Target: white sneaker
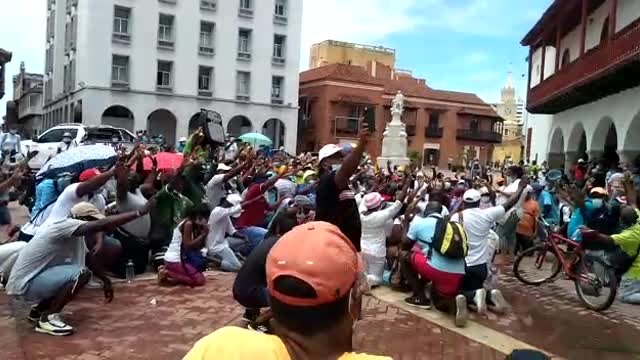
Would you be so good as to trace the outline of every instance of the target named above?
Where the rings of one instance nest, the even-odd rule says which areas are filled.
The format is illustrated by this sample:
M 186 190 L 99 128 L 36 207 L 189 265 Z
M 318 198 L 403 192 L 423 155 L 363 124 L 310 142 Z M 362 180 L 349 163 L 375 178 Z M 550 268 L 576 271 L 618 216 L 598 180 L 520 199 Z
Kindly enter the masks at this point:
M 490 299 L 493 304 L 490 309 L 499 314 L 503 314 L 511 307 L 508 303 L 504 298 L 500 290 L 496 289 L 494 289 L 489 292 Z
M 455 323 L 456 327 L 465 327 L 468 319 L 468 314 L 467 303 L 466 299 L 464 295 L 457 295 L 455 299 L 456 306 Z
M 487 293 L 485 289 L 483 288 L 482 288 L 475 291 L 474 302 L 476 306 L 477 312 L 479 314 L 485 314 L 487 310 L 486 297 Z
M 56 336 L 64 336 L 69 335 L 73 333 L 73 328 L 62 321 L 60 314 L 51 314 L 47 316 L 47 321 L 40 320 L 36 325 L 35 330 L 37 332 L 44 333 Z

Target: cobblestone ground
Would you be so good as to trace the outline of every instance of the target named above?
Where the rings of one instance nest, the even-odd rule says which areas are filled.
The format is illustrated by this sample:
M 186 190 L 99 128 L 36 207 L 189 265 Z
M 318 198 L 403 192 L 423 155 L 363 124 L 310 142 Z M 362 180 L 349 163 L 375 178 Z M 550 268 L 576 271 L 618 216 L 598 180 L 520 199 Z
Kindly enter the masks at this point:
M 611 308 L 601 313 L 590 311 L 583 307 L 576 295 L 573 282 L 561 280 L 539 286 L 527 286 L 521 283 L 514 277 L 511 266 L 501 265 L 500 286 L 506 298 L 512 305 L 513 309 L 508 315 L 498 317 L 492 314 L 483 317 L 473 314 L 471 318 L 481 324 L 556 354 L 572 359 L 640 359 L 640 313 L 640 307 L 621 303 L 616 301 Z
M 17 322 L 9 317 L 11 313 L 7 297 L 0 294 L 0 347 L 3 360 L 41 360 L 154 359 L 180 359 L 199 338 L 225 325 L 239 324 L 242 310 L 231 298 L 232 274 L 213 273 L 209 275 L 207 286 L 195 289 L 183 287 L 161 288 L 152 281 L 137 281 L 132 284 L 116 284 L 116 297 L 113 303 L 104 305 L 100 290 L 85 290 L 66 310 L 65 318 L 76 328 L 77 333 L 69 337 L 59 338 L 35 333 L 24 321 Z M 391 356 L 395 359 L 475 359 L 486 360 L 503 359 L 505 355 L 372 297 L 366 297 L 364 303 L 364 320 L 358 323 L 354 338 L 354 345 L 357 351 Z M 156 306 L 150 302 L 155 299 Z

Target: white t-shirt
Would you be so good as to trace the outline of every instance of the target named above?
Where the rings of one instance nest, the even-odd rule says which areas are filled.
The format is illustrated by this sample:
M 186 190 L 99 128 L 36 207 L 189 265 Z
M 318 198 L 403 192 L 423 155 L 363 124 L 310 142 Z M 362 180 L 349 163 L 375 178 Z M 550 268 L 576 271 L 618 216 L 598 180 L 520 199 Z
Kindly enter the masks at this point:
M 173 232 L 172 239 L 165 253 L 164 258 L 165 262 L 177 263 L 181 263 L 181 256 L 182 234 L 180 230 L 185 221 L 183 221 L 177 225 Z
M 39 231 L 21 250 L 10 274 L 7 286 L 7 295 L 22 295 L 27 291 L 29 283 L 33 278 L 45 269 L 58 264 L 64 264 L 65 259 L 71 258 L 73 263 L 81 267 L 85 266 L 85 256 L 88 250 L 85 245 L 84 238 L 72 235 L 85 221 L 74 219 L 66 217 L 42 227 L 43 231 Z
M 386 222 L 396 216 L 402 207 L 402 203 L 400 201 L 396 201 L 391 205 L 383 210 L 379 210 L 367 215 L 361 213 L 360 217 L 362 229 L 361 236 L 361 246 L 362 252 L 371 255 L 378 257 L 382 257 L 386 256 L 386 237 L 385 226 Z
M 521 211 L 522 213 L 522 207 L 525 201 L 527 194 L 534 189 L 528 184 L 522 193 L 517 202 L 506 214 L 501 221 L 505 221 L 514 211 L 518 211 L 519 217 L 522 218 Z M 519 187 L 520 179 L 516 179 L 513 183 L 510 184 L 502 191 L 511 195 L 517 193 Z M 503 205 L 508 199 L 503 202 L 497 205 Z
M 54 222 L 68 217 L 71 213 L 71 209 L 77 204 L 81 202 L 87 202 L 92 203 L 103 214 L 106 207 L 106 202 L 103 196 L 99 194 L 94 195 L 90 200 L 87 195 L 78 197 L 76 192 L 80 183 L 75 183 L 66 187 L 59 196 L 56 202 L 52 207 L 52 209 L 46 221 L 38 228 L 41 229 Z
M 141 192 L 140 188 L 137 188 L 134 194 L 128 191 L 126 194 L 126 199 L 122 201 L 118 199 L 116 201 L 119 213 L 123 213 L 131 211 L 136 211 L 141 209 L 147 204 L 147 200 Z M 148 214 L 125 224 L 121 225 L 121 228 L 133 235 L 143 240 L 147 239 L 150 228 L 150 215 Z
M 239 149 L 237 143 L 233 142 L 228 148 L 224 150 L 224 159 L 227 160 L 235 160 L 236 157 Z
M 227 235 L 231 235 L 236 232 L 236 230 L 229 217 L 242 212 L 242 207 L 240 204 L 229 208 L 224 208 L 219 206 L 214 208 L 211 212 L 208 223 L 209 227 L 209 232 L 206 241 L 206 246 L 209 254 L 213 254 L 217 253 L 226 247 L 230 247 L 226 239 Z
M 225 175 L 223 174 L 219 174 L 214 176 L 213 176 L 206 186 L 206 197 L 210 208 L 215 208 L 220 204 L 220 200 L 224 197 L 225 193 L 223 180 Z
M 467 255 L 465 259 L 467 266 L 473 266 L 487 263 L 488 259 L 489 248 L 488 239 L 491 229 L 498 220 L 504 217 L 506 213 L 502 205 L 483 209 L 477 208 L 467 209 L 462 211 L 462 223 L 466 233 L 469 247 Z M 450 218 L 453 221 L 459 222 L 459 214 L 457 213 Z

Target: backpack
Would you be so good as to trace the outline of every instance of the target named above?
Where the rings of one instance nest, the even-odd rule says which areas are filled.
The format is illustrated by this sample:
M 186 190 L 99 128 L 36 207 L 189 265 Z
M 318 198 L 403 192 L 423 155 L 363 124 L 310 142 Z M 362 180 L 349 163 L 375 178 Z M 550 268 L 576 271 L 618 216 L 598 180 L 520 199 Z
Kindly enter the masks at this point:
M 453 222 L 448 218 L 442 218 L 436 217 L 437 220 L 433 237 L 430 245 L 429 258 L 432 250 L 434 250 L 446 257 L 454 259 L 463 259 L 467 256 L 468 250 L 468 242 L 467 235 L 463 227 L 462 211 L 459 214 L 459 222 Z

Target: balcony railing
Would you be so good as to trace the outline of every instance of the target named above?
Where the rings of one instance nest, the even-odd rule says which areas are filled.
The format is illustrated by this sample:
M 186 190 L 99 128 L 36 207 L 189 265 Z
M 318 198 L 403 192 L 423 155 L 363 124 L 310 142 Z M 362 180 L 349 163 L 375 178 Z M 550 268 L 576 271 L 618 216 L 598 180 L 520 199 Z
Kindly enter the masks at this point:
M 335 116 L 335 120 L 334 135 L 337 138 L 357 138 L 362 118 L 358 117 Z
M 572 62 L 563 67 L 536 86 L 530 89 L 528 93 L 528 110 L 535 113 L 555 113 L 590 102 L 640 84 L 640 79 L 637 75 L 638 59 L 640 52 L 640 19 L 625 28 Z M 631 76 L 626 76 L 622 70 L 628 67 L 636 68 L 629 70 Z M 608 77 L 615 74 L 620 75 L 607 81 Z
M 492 131 L 481 131 L 466 129 L 458 129 L 457 132 L 457 138 L 460 139 L 467 140 L 480 141 L 494 143 L 502 143 L 502 134 Z
M 428 127 L 426 128 L 425 129 L 425 137 L 428 138 L 441 138 L 443 135 L 443 129 L 442 127 L 436 128 Z

